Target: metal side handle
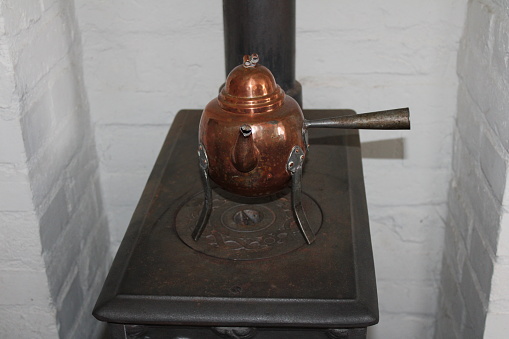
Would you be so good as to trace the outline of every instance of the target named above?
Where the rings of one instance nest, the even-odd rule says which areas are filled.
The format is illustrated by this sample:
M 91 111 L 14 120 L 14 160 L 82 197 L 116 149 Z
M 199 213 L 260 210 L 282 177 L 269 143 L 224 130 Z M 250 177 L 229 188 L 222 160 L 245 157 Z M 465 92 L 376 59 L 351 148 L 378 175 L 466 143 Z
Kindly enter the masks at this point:
M 327 118 L 323 119 L 309 120 L 305 120 L 304 124 L 304 128 L 333 128 L 356 129 L 383 129 L 387 130 L 394 129 L 410 129 L 409 108 L 401 108 L 375 112 L 352 115 Z

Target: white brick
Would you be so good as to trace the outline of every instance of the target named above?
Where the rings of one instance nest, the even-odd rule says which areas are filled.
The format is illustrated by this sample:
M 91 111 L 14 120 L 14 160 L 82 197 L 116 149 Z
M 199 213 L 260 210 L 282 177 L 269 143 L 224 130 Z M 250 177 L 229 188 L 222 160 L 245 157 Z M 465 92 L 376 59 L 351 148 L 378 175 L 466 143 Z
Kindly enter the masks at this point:
M 464 324 L 465 315 L 465 302 L 461 293 L 459 282 L 454 272 L 456 263 L 450 262 L 446 259 L 444 259 L 441 276 L 440 289 L 441 304 L 439 307 L 437 314 L 437 319 L 441 319 L 441 313 L 445 311 L 453 324 L 452 328 L 455 333 L 460 333 L 462 324 Z
M 377 159 L 364 159 L 365 169 L 365 180 L 367 200 L 370 205 L 379 205 L 383 206 L 390 205 L 406 205 L 410 200 L 414 204 L 439 204 L 446 201 L 446 190 L 448 179 L 448 171 L 444 170 L 423 169 L 417 168 L 412 169 L 412 176 L 406 168 L 398 168 L 396 163 L 390 163 L 384 166 L 376 166 Z M 388 192 L 391 192 L 390 199 L 388 199 Z
M 83 125 L 83 118 L 78 114 L 70 117 L 65 121 L 61 122 L 59 128 L 54 130 L 51 139 L 41 149 L 37 157 L 31 160 L 30 167 L 30 173 L 34 198 L 34 204 L 39 207 L 48 193 L 55 184 L 61 180 L 65 168 L 72 159 L 83 141 L 84 134 L 87 131 L 83 127 L 88 125 Z
M 91 103 L 91 110 L 93 111 L 96 122 L 101 125 L 113 125 L 117 124 L 144 125 L 147 121 L 159 125 L 169 125 L 177 112 L 171 105 L 171 97 L 166 92 L 156 92 L 120 91 L 113 89 L 100 90 L 88 90 L 88 96 Z M 193 106 L 198 107 L 198 105 Z
M 201 30 L 205 31 L 211 29 L 219 32 L 222 28 L 221 13 L 222 15 L 222 6 L 217 3 L 206 5 L 199 1 L 189 1 L 177 0 L 165 2 L 153 2 L 147 3 L 142 6 L 135 4 L 126 5 L 123 1 L 119 0 L 104 2 L 100 0 L 96 0 L 86 1 L 80 0 L 76 2 L 79 13 L 82 18 L 87 32 L 93 28 L 101 30 L 106 30 L 114 32 L 123 32 L 127 31 L 138 32 L 164 32 L 168 34 L 175 34 L 181 31 L 197 31 Z M 127 27 L 125 23 L 129 23 Z
M 112 92 L 118 92 L 120 88 L 123 91 L 137 91 L 138 77 L 137 64 L 135 58 L 123 49 L 119 48 L 111 48 L 111 41 L 107 41 L 108 47 L 102 50 L 101 56 L 99 60 L 94 59 L 88 60 L 86 52 L 84 55 L 84 65 L 89 67 L 89 71 L 87 79 L 88 85 L 103 91 Z M 88 64 L 93 60 L 93 65 Z M 106 78 L 104 75 L 108 75 Z
M 59 333 L 61 338 L 68 338 L 70 333 L 71 328 L 72 328 L 78 318 L 78 316 L 83 305 L 84 297 L 82 288 L 79 282 L 79 279 L 77 275 L 75 275 L 63 299 L 62 303 L 59 308 L 58 312 L 59 328 Z
M 382 73 L 415 74 L 421 72 L 430 72 L 444 64 L 442 39 L 458 40 L 461 31 L 455 27 L 463 23 L 453 20 L 440 21 L 439 17 L 448 16 L 455 10 L 463 14 L 452 2 L 444 2 L 430 1 L 425 4 L 419 3 L 418 10 L 412 2 L 391 1 L 385 2 L 383 7 L 353 4 L 337 6 L 320 0 L 320 4 L 300 2 L 297 12 L 298 36 L 297 46 L 304 46 L 308 48 L 299 51 L 308 64 L 310 73 L 323 75 L 328 71 L 324 65 L 336 65 L 331 71 L 339 70 L 343 73 L 371 74 Z M 443 30 L 448 30 L 452 35 L 442 35 Z M 309 20 L 316 13 L 313 17 L 320 17 L 320 20 Z M 387 37 L 387 30 L 391 30 L 391 36 Z M 455 53 L 454 46 L 450 52 Z M 396 15 L 402 12 L 406 15 Z M 417 40 L 415 36 L 422 36 Z M 315 53 L 318 49 L 322 53 Z M 326 39 L 329 43 L 323 43 Z M 452 34 L 456 35 L 453 39 Z
M 473 271 L 479 283 L 480 291 L 489 296 L 491 288 L 491 284 L 494 262 L 494 255 L 488 245 L 481 238 L 475 226 L 472 235 L 468 258 Z
M 481 113 L 478 109 L 477 105 L 467 91 L 463 83 L 459 85 L 458 96 L 458 103 L 457 124 L 458 132 L 461 136 L 461 143 L 467 148 L 474 159 L 479 159 L 479 154 L 480 137 L 483 128 L 482 124 Z
M 448 269 L 452 270 L 451 274 L 456 282 L 459 283 L 462 277 L 464 264 L 467 256 L 467 249 L 465 239 L 463 238 L 459 229 L 466 226 L 459 225 L 453 220 L 449 218 L 445 230 L 444 257 L 444 262 L 448 261 Z M 442 269 L 442 281 L 448 281 L 443 276 L 448 274 L 443 267 Z
M 34 30 L 29 39 L 25 45 L 16 45 L 17 56 L 14 60 L 17 73 L 18 85 L 24 88 L 33 88 L 38 81 L 45 75 L 63 58 L 65 58 L 68 53 L 70 42 L 71 44 L 69 29 L 62 16 L 57 16 L 52 20 L 42 25 L 37 25 L 38 30 Z M 52 48 L 47 48 L 47 46 L 52 46 Z
M 466 43 L 470 45 L 472 49 L 481 54 L 483 59 L 487 61 L 491 58 L 491 54 L 493 49 L 493 39 L 492 35 L 493 23 L 493 10 L 487 5 L 479 1 L 473 1 L 469 7 L 466 29 L 464 35 Z
M 74 239 L 75 242 L 80 244 L 80 247 L 91 238 L 95 236 L 93 230 L 96 225 L 101 220 L 102 205 L 98 205 L 95 199 L 95 191 L 93 186 L 89 186 L 87 190 L 82 193 L 83 196 L 79 204 L 73 214 L 68 227 L 77 229 L 79 233 L 78 239 Z
M 494 41 L 493 48 L 492 63 L 494 67 L 494 72 L 500 75 L 500 77 L 507 85 L 509 76 L 509 60 L 507 56 L 507 52 L 509 49 L 509 21 L 506 16 L 502 15 L 497 15 L 494 20 L 494 28 L 493 37 Z M 498 10 L 502 13 L 504 11 L 504 7 Z M 507 4 L 505 4 L 505 12 L 507 10 Z
M 23 337 L 27 338 L 40 339 L 55 338 L 57 334 L 57 331 L 55 319 L 55 311 L 53 308 L 48 311 L 48 307 L 16 306 L 18 307 L 0 308 L 0 317 L 2 320 L 0 323 L 0 334 L 5 338 L 18 338 Z
M 465 207 L 472 209 L 474 213 L 481 209 L 477 199 L 478 195 L 486 185 L 486 181 L 480 170 L 479 159 L 474 157 L 467 147 L 463 144 L 461 137 L 455 146 L 455 153 L 453 162 L 455 171 L 454 176 L 454 183 L 459 195 L 464 203 Z
M 377 279 L 382 280 L 411 281 L 420 281 L 426 283 L 432 282 L 438 275 L 440 271 L 440 266 L 441 252 L 423 252 L 422 246 L 413 244 L 406 244 L 398 250 L 386 249 L 383 245 L 375 241 L 373 243 L 373 249 L 375 261 L 375 267 Z M 404 252 L 406 260 L 401 260 L 401 253 Z
M 55 75 L 55 80 L 50 86 L 49 94 L 51 95 L 53 108 L 51 112 L 56 123 L 66 120 L 67 116 L 77 114 L 79 108 L 83 105 L 80 101 L 81 100 L 79 91 L 83 89 L 78 85 L 75 72 L 70 66 L 66 66 L 61 70 L 59 74 Z
M 0 70 L 3 76 L 0 82 L 0 120 L 6 124 L 0 124 L 1 145 L 0 158 L 0 241 L 5 245 L 0 255 L 0 265 L 2 289 L 0 299 L 0 337 L 51 338 L 57 336 L 57 318 L 61 337 L 72 337 L 71 331 L 88 332 L 89 336 L 98 335 L 97 326 L 90 326 L 86 329 L 78 328 L 89 324 L 78 317 L 90 318 L 91 300 L 84 298 L 77 272 L 79 255 L 87 239 L 95 239 L 94 244 L 104 253 L 108 244 L 108 231 L 91 235 L 92 226 L 101 223 L 102 207 L 97 205 L 99 201 L 96 190 L 98 186 L 97 159 L 93 146 L 93 135 L 88 117 L 86 98 L 83 92 L 80 56 L 72 2 L 61 0 L 9 1 L 0 7 Z M 92 281 L 97 276 L 103 277 L 108 263 L 91 256 L 86 272 L 81 272 L 85 281 Z M 88 295 L 97 295 L 100 285 L 88 286 Z M 7 34 L 4 35 L 4 18 Z
M 57 243 L 52 250 L 42 254 L 46 263 L 46 268 L 50 292 L 53 299 L 56 299 L 60 294 L 65 281 L 72 272 L 73 267 L 75 267 L 80 251 L 79 243 L 76 243 L 79 238 L 79 229 L 68 227 L 60 236 Z
M 22 164 L 26 161 L 24 148 L 20 125 L 19 120 L 15 119 L 11 120 L 3 120 L 0 116 L 0 164 L 3 163 Z M 0 109 L 1 112 L 1 106 Z
M 483 185 L 479 195 L 483 199 L 477 202 L 481 209 L 475 216 L 474 222 L 480 233 L 490 247 L 492 252 L 494 252 L 497 246 L 498 232 L 499 234 L 501 215 L 501 209 L 500 202 L 493 197 L 487 185 Z
M 499 339 L 501 334 L 509 333 L 509 313 L 496 313 L 494 314 L 489 314 L 486 320 L 486 326 L 485 331 L 483 337 L 485 339 Z
M 371 338 L 430 338 L 433 336 L 434 328 L 434 319 L 431 317 L 425 317 L 417 315 L 400 314 L 380 313 L 380 322 L 376 325 L 368 328 L 368 336 Z
M 492 292 L 490 296 L 490 300 L 489 309 L 490 313 L 506 313 L 509 309 L 509 293 L 507 288 L 507 284 L 509 277 L 509 264 L 496 263 L 492 283 Z
M 332 73 L 334 68 L 322 75 L 315 75 L 307 69 L 312 66 L 304 62 L 301 66 L 303 75 L 299 75 L 298 79 L 303 85 L 305 92 L 305 108 L 354 108 L 358 113 L 380 110 L 382 106 L 386 108 L 410 106 L 412 129 L 415 121 L 418 125 L 442 123 L 446 124 L 453 121 L 453 117 L 456 112 L 457 96 L 457 81 L 455 73 L 451 73 L 451 78 L 429 77 L 422 75 L 407 77 L 402 77 L 397 74 L 366 74 L 358 75 L 354 74 Z M 379 137 L 383 137 L 385 131 L 379 131 Z M 301 60 L 297 57 L 297 63 Z M 411 135 L 411 132 L 404 132 Z
M 432 316 L 435 314 L 436 306 L 436 297 L 438 292 L 435 284 L 431 283 L 425 284 L 421 282 L 402 282 L 386 281 L 385 280 L 377 282 L 377 287 L 379 298 L 379 307 L 381 312 L 408 314 L 414 313 Z
M 391 206 L 389 207 L 380 207 L 370 213 L 370 218 L 371 232 L 373 239 L 386 249 L 396 250 L 407 245 L 418 246 L 422 246 L 421 253 L 434 252 L 440 253 L 443 245 L 442 243 L 433 241 L 435 239 L 443 239 L 444 225 L 440 210 L 434 206 L 420 206 L 418 209 L 414 206 Z
M 48 267 L 48 274 L 51 292 L 54 297 L 58 296 L 65 281 L 73 268 L 79 262 L 86 241 L 95 237 L 93 230 L 97 230 L 96 226 L 100 220 L 98 208 L 95 204 L 93 186 L 85 194 L 80 204 L 68 223 L 65 230 L 59 235 L 53 248 L 43 254 Z M 97 238 L 97 247 L 108 242 L 108 236 L 102 238 Z M 101 261 L 95 261 L 90 263 L 101 266 Z M 87 271 L 93 275 L 93 271 Z M 86 272 L 81 273 L 86 275 Z
M 115 254 L 124 236 L 132 216 L 134 212 L 135 206 L 110 206 L 105 202 L 108 219 L 108 223 L 110 226 L 111 252 L 113 254 Z
M 105 173 L 103 175 L 105 184 L 104 189 L 104 197 L 110 202 L 112 206 L 135 206 L 139 200 L 148 178 L 148 174 L 128 173 Z
M 464 272 L 460 286 L 461 293 L 465 304 L 466 317 L 465 318 L 465 325 L 463 329 L 463 336 L 466 338 L 480 338 L 483 332 L 488 302 L 487 297 L 479 288 L 475 278 L 474 277 L 475 273 L 471 269 L 467 262 L 464 268 Z
M 127 54 L 135 56 L 136 68 L 138 77 L 136 87 L 138 91 L 161 92 L 171 93 L 172 98 L 184 107 L 204 107 L 217 93 L 219 87 L 225 80 L 224 70 L 222 66 L 222 53 L 213 54 L 205 60 L 201 54 L 194 53 L 188 46 L 200 46 L 200 50 L 207 51 L 217 50 L 217 46 L 222 44 L 222 34 L 219 30 L 214 36 L 211 32 L 204 30 L 202 34 L 188 35 L 188 39 L 183 39 L 178 34 L 167 36 L 158 34 L 142 35 L 130 42 L 126 49 Z M 181 57 L 168 59 L 167 52 L 167 44 L 171 45 L 174 50 L 182 51 Z M 209 93 L 213 96 L 204 97 L 203 93 Z M 209 65 L 221 65 L 218 67 L 212 67 L 208 70 Z M 180 81 L 176 79 L 188 79 L 185 81 Z
M 500 249 L 500 240 L 503 236 L 504 218 L 501 203 L 507 200 L 506 194 L 507 170 L 508 129 L 507 116 L 508 103 L 507 86 L 507 54 L 507 18 L 504 14 L 507 9 L 507 3 L 488 1 L 470 1 L 464 39 L 459 54 L 458 70 L 462 81 L 458 98 L 459 111 L 458 118 L 458 132 L 462 136 L 455 139 L 453 166 L 454 174 L 453 188 L 457 193 L 450 196 L 449 205 L 455 220 L 465 225 L 472 222 L 474 227 L 468 242 L 468 256 L 462 270 L 460 290 L 462 299 L 465 304 L 466 320 L 462 321 L 455 319 L 453 326 L 462 326 L 461 338 L 481 338 L 483 334 L 488 302 L 490 298 L 487 324 L 486 331 L 492 337 L 503 337 L 506 332 L 497 327 L 499 323 L 497 311 L 509 309 L 509 303 L 504 305 L 503 293 L 495 298 L 497 287 L 503 284 L 502 291 L 507 289 L 507 276 L 501 280 L 496 278 L 505 257 L 497 257 L 495 262 L 495 251 L 504 251 L 504 244 Z M 461 249 L 448 244 L 457 242 L 454 232 L 446 232 L 446 255 L 452 259 Z M 444 300 L 454 298 L 455 292 L 445 291 Z M 446 321 L 438 317 L 438 328 L 439 332 Z M 501 226 L 502 230 L 500 239 L 497 237 Z M 448 283 L 443 279 L 442 288 Z M 496 310 L 497 305 L 502 307 Z M 443 271 L 443 275 L 449 272 Z
M 0 284 L 2 287 L 0 290 L 0 307 L 8 305 L 26 305 L 43 307 L 47 307 L 51 302 L 47 284 L 41 284 L 41 282 L 46 282 L 47 279 L 45 271 L 0 270 Z
M 42 9 L 39 1 L 29 0 L 6 0 L 4 4 L 4 13 L 6 20 L 6 27 L 8 27 L 7 34 L 15 35 L 19 33 L 19 31 L 26 29 L 33 25 L 41 16 L 41 11 Z
M 491 77 L 490 69 L 487 60 L 483 59 L 475 50 L 472 50 L 470 45 L 466 44 L 465 50 L 460 52 L 461 57 L 458 58 L 458 69 L 461 74 L 461 78 L 480 111 L 484 113 L 490 111 L 492 104 L 490 99 L 496 92 L 496 86 L 494 81 Z
M 51 99 L 48 94 L 44 94 L 43 96 L 33 103 L 26 113 L 21 117 L 21 125 L 24 132 L 25 148 L 29 159 L 33 156 L 46 141 L 52 133 L 52 129 L 54 126 L 51 114 L 52 108 Z
M 108 172 L 126 172 L 130 171 L 137 172 L 141 171 L 148 174 L 154 164 L 168 129 L 168 126 L 130 126 L 120 125 L 118 126 L 96 126 L 96 136 L 98 151 L 103 169 Z
M 60 1 L 58 0 L 41 0 L 43 10 L 46 11 L 48 11 L 53 6 Z
M 486 118 L 491 128 L 507 152 L 509 149 L 509 123 L 507 120 L 507 103 L 509 99 L 509 84 L 503 82 L 495 77 L 494 79 L 491 79 L 491 85 L 486 96 L 490 101 L 491 107 L 486 113 Z
M 387 1 L 383 7 L 374 6 L 367 4 L 361 4 L 347 2 L 339 6 L 326 0 L 317 0 L 315 4 L 304 1 L 298 1 L 297 6 L 297 17 L 298 25 L 306 32 L 316 32 L 323 35 L 334 33 L 334 29 L 343 29 L 347 31 L 354 30 L 350 27 L 360 26 L 372 30 L 379 30 L 387 26 L 392 28 L 403 29 L 416 25 L 427 26 L 441 24 L 440 19 L 444 16 L 456 20 L 451 20 L 447 23 L 457 29 L 461 29 L 464 21 L 464 8 L 458 8 L 457 3 L 450 1 L 446 1 L 432 0 L 425 3 L 419 3 L 419 10 L 416 10 L 415 6 L 412 2 L 406 1 Z M 315 17 L 320 15 L 320 20 L 310 20 L 310 17 Z M 336 25 L 338 20 L 345 24 L 341 26 Z M 396 13 L 404 13 L 407 15 L 400 15 Z M 455 33 L 459 35 L 461 31 Z
M 9 52 L 5 45 L 6 45 L 6 41 L 5 36 L 2 36 L 2 22 L 0 17 L 0 73 L 2 76 L 0 79 L 0 119 L 6 114 L 5 111 L 13 104 L 16 97 L 14 90 L 15 89 L 14 76 L 12 68 L 12 61 L 10 57 Z
M 439 307 L 439 311 L 436 318 L 441 320 L 437 322 L 435 328 L 434 339 L 461 339 L 459 327 L 459 325 L 452 317 L 448 308 L 448 305 L 440 303 Z
M 507 164 L 502 150 L 498 149 L 494 146 L 489 138 L 485 136 L 481 140 L 481 152 L 480 160 L 481 168 L 495 196 L 501 204 L 505 190 L 506 180 Z
M 82 147 L 75 156 L 65 170 L 64 190 L 65 189 L 70 212 L 74 213 L 85 193 L 93 189 L 93 185 L 99 180 L 97 172 L 98 172 L 98 161 L 94 145 L 89 142 L 82 145 Z
M 98 177 L 94 182 L 93 186 L 95 194 L 95 198 L 96 206 L 100 209 L 102 210 L 104 205 L 105 205 L 103 200 L 103 194 L 104 194 L 102 189 L 101 182 L 99 175 L 99 169 L 96 173 L 96 174 Z
M 83 250 L 81 251 L 78 263 L 80 281 L 84 291 L 86 293 L 93 291 L 95 286 L 93 284 L 99 274 L 103 274 L 106 270 L 100 268 L 105 268 L 110 266 L 111 260 L 109 253 L 109 235 L 107 223 L 104 221 L 97 224 L 93 230 L 94 231 L 93 235 L 88 238 L 86 243 L 83 246 Z M 99 265 L 100 262 L 103 265 Z
M 476 226 L 483 237 L 491 247 L 493 251 L 496 247 L 501 210 L 500 203 L 494 196 L 486 180 L 477 167 L 480 166 L 473 161 L 474 167 L 468 162 L 464 162 L 460 164 L 460 172 L 456 179 L 457 183 L 456 187 L 461 204 L 459 206 L 457 202 L 451 203 L 461 207 L 465 209 L 461 211 L 451 209 L 452 213 L 456 215 L 467 213 L 468 223 L 472 222 Z
M 64 188 L 62 186 L 51 201 L 48 207 L 40 219 L 40 229 L 41 241 L 43 252 L 50 251 L 53 247 L 68 224 L 70 218 L 67 201 Z
M 455 241 L 463 241 L 465 244 L 470 243 L 470 239 L 472 228 L 474 223 L 472 213 L 473 213 L 468 201 L 463 200 L 462 190 L 459 190 L 457 187 L 456 181 L 454 180 L 449 191 L 449 197 L 448 204 L 450 213 L 449 217 L 448 224 L 454 226 L 457 231 L 462 236 L 457 236 Z
M 100 338 L 107 332 L 106 323 L 100 321 L 91 316 L 92 311 L 100 292 L 101 291 L 97 288 L 85 292 L 85 301 L 78 321 L 76 321 L 72 330 L 72 334 L 68 337 L 79 339 Z M 96 270 L 95 280 L 92 282 L 92 286 L 102 286 L 107 274 L 106 268 Z
M 7 211 L 30 211 L 33 209 L 32 198 L 30 187 L 30 185 L 25 175 L 21 174 L 8 175 L 7 178 L 0 177 L 0 210 Z
M 40 238 L 38 228 L 37 218 L 34 211 L 26 212 L 10 212 L 0 211 L 0 242 L 2 245 L 2 251 L 0 251 L 0 268 L 8 270 L 39 270 L 43 269 L 43 262 L 40 256 L 41 250 Z
M 108 205 L 107 209 L 108 215 L 108 223 L 113 226 L 110 232 L 112 247 L 118 247 L 124 236 L 126 230 L 132 217 L 136 206 L 115 206 L 109 207 Z M 113 253 L 117 252 L 115 250 Z
M 502 216 L 499 236 L 497 249 L 496 252 L 497 256 L 502 257 L 509 257 L 509 214 L 506 210 Z M 506 191 L 505 197 L 509 200 L 509 196 Z
M 203 108 L 213 96 L 217 96 L 217 91 L 225 78 L 223 67 L 213 67 L 204 71 L 209 64 L 224 65 L 220 55 L 212 55 L 205 62 L 202 55 L 194 53 L 188 49 L 189 45 L 201 45 L 202 50 L 212 50 L 217 49 L 217 45 L 222 43 L 218 34 L 217 39 L 212 39 L 208 36 L 193 36 L 188 39 L 181 39 L 178 35 L 136 34 L 130 39 L 124 39 L 118 48 L 112 48 L 110 39 L 103 41 L 104 37 L 97 37 L 96 41 L 102 42 L 101 46 L 93 47 L 100 50 L 101 59 L 91 59 L 85 50 L 84 59 L 85 68 L 90 69 L 87 83 L 92 89 L 114 93 L 122 92 L 161 93 L 171 94 L 173 100 L 180 103 L 180 107 L 171 102 L 170 106 L 174 108 L 192 107 Z M 179 58 L 167 53 L 166 49 L 169 44 L 176 50 L 183 51 L 184 55 Z M 175 79 L 189 79 L 183 82 Z

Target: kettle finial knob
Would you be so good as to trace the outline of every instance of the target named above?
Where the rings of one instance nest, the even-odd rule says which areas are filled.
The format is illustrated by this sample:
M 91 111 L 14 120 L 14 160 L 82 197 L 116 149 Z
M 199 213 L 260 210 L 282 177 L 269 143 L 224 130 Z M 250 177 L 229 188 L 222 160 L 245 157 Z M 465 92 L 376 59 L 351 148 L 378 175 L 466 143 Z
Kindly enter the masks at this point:
M 259 60 L 259 58 L 258 54 L 254 53 L 255 54 L 248 55 L 244 55 L 243 60 L 243 66 L 247 68 L 251 68 L 255 67 Z

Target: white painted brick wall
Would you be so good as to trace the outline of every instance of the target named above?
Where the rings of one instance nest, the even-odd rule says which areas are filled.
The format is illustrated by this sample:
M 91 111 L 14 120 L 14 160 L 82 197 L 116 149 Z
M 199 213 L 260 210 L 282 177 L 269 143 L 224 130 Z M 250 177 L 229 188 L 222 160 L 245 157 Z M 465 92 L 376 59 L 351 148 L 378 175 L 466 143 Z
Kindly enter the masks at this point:
M 485 338 L 490 339 L 501 338 L 509 332 L 509 290 L 507 282 L 509 281 L 509 177 L 508 173 L 509 167 L 509 121 L 507 114 L 509 107 L 509 1 L 505 0 L 494 1 L 493 7 L 492 32 L 493 46 L 491 62 L 497 90 L 490 93 L 493 103 L 493 108 L 486 112 L 486 117 L 490 126 L 494 131 L 496 148 L 501 159 L 497 159 L 502 168 L 498 170 L 499 184 L 494 190 L 503 190 L 502 199 L 501 219 L 493 274 L 485 332 Z M 501 178 L 505 177 L 505 183 Z M 501 173 L 505 167 L 505 172 Z
M 23 337 L 28 338 L 51 338 L 57 335 L 55 316 L 55 309 L 52 303 L 45 271 L 45 264 L 40 255 L 42 249 L 38 229 L 38 223 L 31 197 L 30 183 L 26 163 L 26 157 L 20 121 L 19 95 L 16 91 L 16 84 L 8 34 L 6 34 L 6 23 L 8 15 L 4 6 L 0 4 L 0 242 L 2 246 L 0 253 L 0 320 L 0 337 L 11 338 Z
M 80 35 L 76 23 L 73 1 L 63 0 L 4 0 L 0 6 L 0 124 L 0 240 L 6 247 L 0 256 L 0 338 L 98 338 L 102 325 L 92 317 L 91 312 L 109 265 L 109 233 L 100 195 L 98 163 L 83 82 Z
M 452 129 L 457 101 L 457 82 L 456 65 L 458 46 L 465 19 L 466 2 L 461 0 L 389 0 L 381 2 L 365 1 L 297 1 L 297 78 L 303 85 L 304 106 L 308 108 L 352 108 L 360 112 L 411 106 L 412 131 L 362 131 L 363 153 L 371 157 L 363 159 L 379 290 L 381 322 L 369 332 L 372 338 L 431 338 L 433 334 L 441 263 L 453 134 Z M 173 117 L 178 110 L 185 108 L 202 108 L 215 96 L 224 79 L 224 58 L 222 28 L 222 6 L 220 1 L 128 1 L 75 0 L 83 41 L 85 77 L 99 156 L 101 177 L 114 251 L 118 247 Z
M 440 306 L 437 315 L 437 325 L 436 338 L 501 338 L 506 336 L 509 329 L 509 289 L 507 284 L 509 257 L 507 247 L 509 227 L 506 223 L 509 197 L 506 193 L 509 164 L 508 118 L 509 100 L 508 63 L 509 57 L 509 2 L 505 0 L 475 0 L 469 2 L 467 19 L 458 58 L 458 72 L 460 79 L 458 98 L 458 112 L 455 131 L 453 159 L 453 176 L 449 194 L 449 215 L 446 228 L 445 247 L 440 288 Z

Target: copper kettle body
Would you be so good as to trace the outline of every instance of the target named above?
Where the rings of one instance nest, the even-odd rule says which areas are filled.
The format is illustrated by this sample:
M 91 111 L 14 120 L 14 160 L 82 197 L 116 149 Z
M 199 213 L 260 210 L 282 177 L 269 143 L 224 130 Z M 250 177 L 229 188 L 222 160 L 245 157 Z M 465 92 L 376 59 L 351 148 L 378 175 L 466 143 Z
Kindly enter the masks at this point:
M 307 129 L 313 128 L 396 129 L 410 129 L 409 108 L 398 109 L 315 120 L 306 120 L 298 103 L 284 92 L 276 83 L 272 73 L 265 67 L 259 64 L 257 54 L 244 56 L 243 63 L 232 70 L 226 80 L 225 85 L 217 98 L 212 100 L 203 111 L 199 128 L 200 149 L 206 154 L 206 166 L 211 179 L 224 189 L 230 192 L 245 196 L 263 196 L 275 193 L 286 187 L 295 172 L 294 166 L 302 166 L 307 152 Z
M 304 116 L 297 102 L 289 96 L 277 85 L 271 72 L 265 67 L 259 64 L 257 55 L 244 56 L 244 63 L 231 71 L 218 97 L 210 102 L 203 111 L 199 128 L 200 144 L 206 149 L 208 160 L 208 172 L 211 179 L 224 189 L 233 193 L 245 196 L 263 196 L 275 193 L 287 186 L 291 178 L 291 174 L 287 169 L 288 158 L 294 146 L 298 146 L 305 151 L 305 146 L 302 131 L 304 123 Z

